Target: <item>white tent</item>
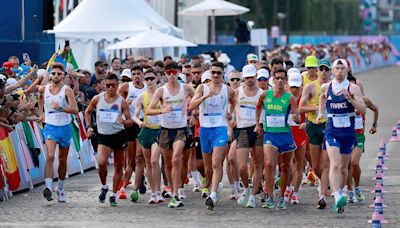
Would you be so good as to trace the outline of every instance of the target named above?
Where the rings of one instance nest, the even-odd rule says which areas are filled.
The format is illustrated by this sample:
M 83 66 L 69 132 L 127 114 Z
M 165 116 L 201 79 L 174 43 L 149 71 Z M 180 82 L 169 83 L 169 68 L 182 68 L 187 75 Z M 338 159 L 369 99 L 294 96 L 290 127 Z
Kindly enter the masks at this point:
M 92 69 L 94 62 L 98 59 L 100 47 L 105 40 L 108 45 L 114 43 L 150 29 L 156 30 L 178 37 L 183 37 L 183 32 L 179 29 L 171 24 L 158 14 L 143 0 L 83 0 L 74 10 L 70 15 L 57 25 L 55 26 L 53 31 L 56 37 L 56 48 L 59 45 L 63 46 L 65 40 L 70 40 L 70 45 L 74 52 L 74 55 L 80 68 Z

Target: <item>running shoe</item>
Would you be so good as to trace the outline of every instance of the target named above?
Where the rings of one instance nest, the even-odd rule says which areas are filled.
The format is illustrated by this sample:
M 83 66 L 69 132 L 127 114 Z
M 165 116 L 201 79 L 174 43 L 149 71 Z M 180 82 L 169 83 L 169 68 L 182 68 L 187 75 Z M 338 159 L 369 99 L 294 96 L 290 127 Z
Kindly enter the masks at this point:
M 275 189 L 279 189 L 281 183 L 281 179 L 282 178 L 278 177 L 275 179 L 274 188 Z
M 162 196 L 165 198 L 171 198 L 172 196 L 172 191 L 170 187 L 169 186 L 165 186 L 163 187 Z
M 267 201 L 268 197 L 265 191 L 264 191 L 260 194 L 259 198 L 262 203 L 265 203 Z
M 187 198 L 186 197 L 185 193 L 184 188 L 178 188 L 178 198 L 179 200 L 183 200 Z
M 270 209 L 274 208 L 274 202 L 273 198 L 271 198 L 269 197 L 263 205 L 263 206 L 261 207 Z
M 355 191 L 355 196 L 358 202 L 360 202 L 364 200 L 365 200 L 366 197 L 365 196 L 359 188 L 356 188 Z
M 255 208 L 256 206 L 256 199 L 254 195 L 250 195 L 247 203 L 245 207 L 248 208 Z
M 209 191 L 208 188 L 203 188 L 202 190 L 201 197 L 203 198 L 207 198 L 208 196 Z
M 233 188 L 231 194 L 229 197 L 230 200 L 236 200 L 237 199 L 239 194 L 237 190 L 233 190 Z
M 59 190 L 57 186 L 55 190 L 55 191 L 58 197 L 58 202 L 62 203 L 66 203 L 66 199 L 65 195 L 64 190 Z
M 157 199 L 157 203 L 161 203 L 165 202 L 165 200 L 163 196 L 162 196 L 160 192 L 156 194 Z
M 244 206 L 246 202 L 250 199 L 249 198 L 250 193 L 248 189 L 246 189 L 246 191 L 245 189 L 239 198 L 238 197 L 237 203 L 240 205 Z
M 316 177 L 313 171 L 311 169 L 308 173 L 307 178 L 309 181 L 310 186 L 314 186 L 316 181 Z
M 137 202 L 139 198 L 139 195 L 137 190 L 136 190 L 132 191 L 132 192 L 130 196 L 130 200 L 133 202 Z
M 138 189 L 140 194 L 145 194 L 147 190 L 146 185 L 144 174 L 141 179 L 141 181 L 140 185 Z
M 201 184 L 204 186 L 207 182 L 207 181 L 206 177 L 202 177 L 201 180 Z
M 276 207 L 276 210 L 283 210 L 287 209 L 286 206 L 285 200 L 284 197 L 279 197 L 278 200 Z
M 325 196 L 321 196 L 317 204 L 317 208 L 320 209 L 324 209 L 327 205 L 325 200 Z
M 293 204 L 299 204 L 299 200 L 297 195 L 293 194 L 292 194 L 290 198 L 290 203 Z
M 150 198 L 148 202 L 148 204 L 154 204 L 158 203 L 157 196 L 155 193 L 152 193 Z
M 106 198 L 106 195 L 108 191 L 108 187 L 107 189 L 101 188 L 101 192 L 98 198 L 99 198 L 99 202 L 102 203 L 104 203 Z
M 122 190 L 122 187 L 119 192 L 118 198 L 121 199 L 127 199 L 127 198 L 126 194 L 124 190 Z
M 201 189 L 199 185 L 196 184 L 196 186 L 195 184 L 192 190 L 194 192 L 200 192 L 200 188 Z
M 121 179 L 120 183 L 119 184 L 118 189 L 121 189 L 123 187 L 124 183 L 124 179 Z
M 349 191 L 347 195 L 347 203 L 355 203 L 356 201 L 355 193 L 353 191 Z
M 307 176 L 304 172 L 303 175 L 301 185 L 303 186 L 304 185 L 308 185 L 309 183 L 307 177 Z
M 344 212 L 344 208 L 346 204 L 346 197 L 342 195 L 342 197 L 341 195 L 338 201 L 335 201 L 334 208 L 337 213 L 342 213 Z
M 47 201 L 51 201 L 54 199 L 50 196 L 52 196 L 52 193 L 50 189 L 46 187 L 43 191 L 43 195 L 45 199 L 46 198 Z
M 182 202 L 179 199 L 178 201 L 174 195 L 170 200 L 168 206 L 170 208 L 175 208 L 182 207 L 184 206 Z
M 116 197 L 117 196 L 110 196 L 109 201 L 110 206 L 117 206 Z
M 215 205 L 211 197 L 207 197 L 206 201 L 205 202 L 205 203 L 207 207 L 207 209 L 212 210 L 214 210 L 212 209 L 216 206 Z
M 290 200 L 291 194 L 292 196 L 293 191 L 291 187 L 287 187 L 284 193 L 284 199 L 286 203 L 287 201 L 287 204 Z

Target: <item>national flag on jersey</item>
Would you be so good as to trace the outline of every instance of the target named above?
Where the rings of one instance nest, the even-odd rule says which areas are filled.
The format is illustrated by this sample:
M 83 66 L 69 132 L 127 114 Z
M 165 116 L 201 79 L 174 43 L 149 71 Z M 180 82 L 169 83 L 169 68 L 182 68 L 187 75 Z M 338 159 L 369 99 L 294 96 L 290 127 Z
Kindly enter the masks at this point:
M 10 190 L 13 191 L 17 190 L 19 186 L 20 182 L 20 176 L 18 167 L 18 163 L 16 155 L 12 145 L 11 140 L 8 134 L 8 130 L 4 128 L 0 128 L 0 154 L 4 171 L 7 181 Z

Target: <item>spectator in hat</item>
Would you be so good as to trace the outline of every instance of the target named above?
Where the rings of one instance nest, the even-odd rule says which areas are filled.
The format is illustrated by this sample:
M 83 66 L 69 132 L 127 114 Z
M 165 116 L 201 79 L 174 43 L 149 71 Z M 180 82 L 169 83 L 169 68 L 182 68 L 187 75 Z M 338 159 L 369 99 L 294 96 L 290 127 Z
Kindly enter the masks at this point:
M 220 62 L 222 62 L 224 66 L 224 81 L 227 82 L 228 82 L 229 78 L 229 74 L 236 69 L 235 68 L 235 67 L 230 64 L 230 60 L 231 61 L 229 57 L 226 53 L 221 53 L 217 60 Z

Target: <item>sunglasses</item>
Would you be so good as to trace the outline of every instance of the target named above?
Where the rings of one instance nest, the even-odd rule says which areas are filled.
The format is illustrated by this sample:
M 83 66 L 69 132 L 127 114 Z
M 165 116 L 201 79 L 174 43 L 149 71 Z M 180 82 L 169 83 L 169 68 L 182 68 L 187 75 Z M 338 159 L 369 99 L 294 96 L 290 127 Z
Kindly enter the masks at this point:
M 268 81 L 268 78 L 263 77 L 261 78 L 256 79 L 260 82 Z
M 201 73 L 201 71 L 192 71 L 192 74 L 196 74 L 200 75 Z
M 275 80 L 282 80 L 282 81 L 286 79 L 285 77 L 274 77 Z
M 113 83 L 109 84 L 105 84 L 106 88 L 112 88 L 110 87 L 115 88 L 117 87 L 117 84 Z
M 60 76 L 64 73 L 62 72 L 52 72 L 50 73 L 54 76 Z
M 325 66 L 320 66 L 319 69 L 321 71 L 330 71 L 330 68 L 329 68 Z
M 151 81 L 155 80 L 155 77 L 147 77 L 143 79 L 146 81 Z
M 307 70 L 315 70 L 317 68 L 315 67 L 307 67 Z
M 174 69 L 170 70 L 166 70 L 164 71 L 166 75 L 175 75 L 179 72 L 178 71 L 177 69 Z
M 242 79 L 238 78 L 232 78 L 229 80 L 233 82 L 234 81 L 240 82 L 239 81 Z
M 221 75 L 222 73 L 222 71 L 211 71 L 211 74 L 214 75 L 214 74 Z

